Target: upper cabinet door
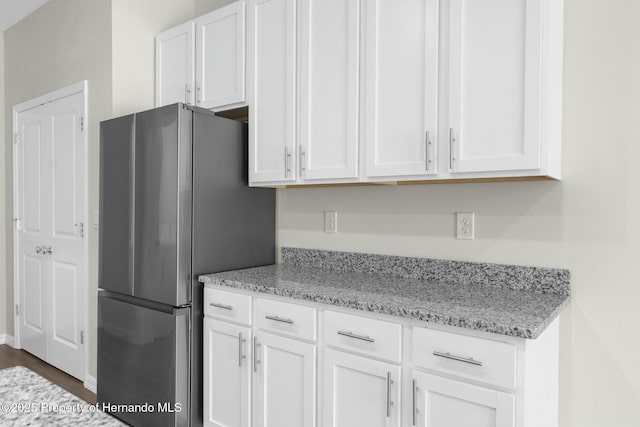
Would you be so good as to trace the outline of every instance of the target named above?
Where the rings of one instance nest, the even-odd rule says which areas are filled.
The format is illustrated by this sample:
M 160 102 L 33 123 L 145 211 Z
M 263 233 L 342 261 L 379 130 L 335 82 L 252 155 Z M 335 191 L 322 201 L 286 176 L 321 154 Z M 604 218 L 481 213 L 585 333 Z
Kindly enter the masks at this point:
M 542 29 L 540 0 L 450 0 L 449 63 L 449 167 L 452 172 L 477 172 L 536 169 L 540 167 L 541 147 L 540 123 L 541 117 L 541 53 Z
M 359 54 L 360 0 L 299 0 L 300 27 L 299 32 L 299 135 L 298 160 L 300 177 L 305 179 L 356 178 L 358 174 Z
M 371 0 L 366 3 L 365 104 L 366 177 L 414 175 L 426 175 L 436 173 L 438 66 L 438 0 L 399 0 L 395 1 Z
M 238 1 L 197 18 L 195 22 L 196 28 L 197 49 L 196 60 L 196 102 L 198 106 L 205 108 L 215 108 L 245 102 L 245 1 Z
M 248 68 L 247 72 L 249 113 L 249 183 L 294 181 L 296 177 L 295 158 L 295 77 L 296 57 L 295 53 L 296 21 L 296 0 L 250 0 L 248 4 Z
M 155 98 L 156 107 L 182 102 L 189 104 L 194 104 L 194 50 L 194 22 L 188 22 L 163 32 L 156 36 L 156 89 Z

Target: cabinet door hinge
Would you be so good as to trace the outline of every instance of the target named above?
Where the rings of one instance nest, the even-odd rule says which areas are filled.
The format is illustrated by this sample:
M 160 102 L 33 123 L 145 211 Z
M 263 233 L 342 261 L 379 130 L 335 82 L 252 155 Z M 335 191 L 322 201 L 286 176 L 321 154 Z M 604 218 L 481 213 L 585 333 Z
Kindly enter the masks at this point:
M 19 144 L 19 135 L 18 133 L 14 133 L 14 144 Z
M 20 315 L 19 304 L 16 304 L 15 307 L 16 315 L 18 316 Z
M 80 331 L 80 343 L 83 344 L 84 344 L 84 331 Z
M 20 231 L 21 229 L 21 220 L 17 218 L 14 218 L 13 221 L 15 224 L 15 229 L 16 231 Z
M 80 118 L 80 130 L 83 131 L 84 131 L 84 118 L 82 115 Z

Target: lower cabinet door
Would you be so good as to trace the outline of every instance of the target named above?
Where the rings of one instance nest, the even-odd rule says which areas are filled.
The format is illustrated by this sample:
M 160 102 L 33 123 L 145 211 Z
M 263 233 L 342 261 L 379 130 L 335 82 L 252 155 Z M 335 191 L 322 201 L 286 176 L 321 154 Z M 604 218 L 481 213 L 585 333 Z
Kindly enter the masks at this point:
M 330 349 L 326 349 L 324 353 L 324 373 L 323 426 L 328 427 L 353 427 L 357 426 L 376 427 L 394 427 L 400 425 L 400 367 L 395 365 Z
M 513 427 L 515 420 L 515 404 L 513 395 L 466 383 L 420 372 L 414 370 L 412 389 L 413 396 L 412 412 L 408 425 L 426 427 Z
M 262 332 L 255 332 L 254 350 L 256 357 L 254 364 L 254 411 L 255 418 L 254 427 L 316 427 L 316 346 L 311 344 Z
M 203 395 L 204 403 L 204 411 L 203 418 L 205 426 L 228 427 L 249 427 L 251 420 L 250 388 L 251 378 L 251 360 L 250 353 L 251 329 L 216 320 L 204 318 L 204 359 L 203 363 L 204 387 Z

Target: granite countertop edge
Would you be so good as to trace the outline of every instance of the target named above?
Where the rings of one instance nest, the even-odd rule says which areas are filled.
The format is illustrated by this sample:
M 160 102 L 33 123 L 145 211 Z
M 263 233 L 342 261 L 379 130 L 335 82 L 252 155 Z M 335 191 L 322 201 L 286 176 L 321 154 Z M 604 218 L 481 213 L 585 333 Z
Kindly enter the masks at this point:
M 202 283 L 250 291 L 264 294 L 291 298 L 306 301 L 353 309 L 366 312 L 378 313 L 425 322 L 487 332 L 502 335 L 530 339 L 535 339 L 544 331 L 570 302 L 569 295 L 544 319 L 533 326 L 526 326 L 515 323 L 509 324 L 480 320 L 462 316 L 458 316 L 422 309 L 406 310 L 398 306 L 363 302 L 353 298 L 333 297 L 329 295 L 316 293 L 309 291 L 299 291 L 287 288 L 282 288 L 216 277 L 212 275 L 203 275 L 198 278 Z

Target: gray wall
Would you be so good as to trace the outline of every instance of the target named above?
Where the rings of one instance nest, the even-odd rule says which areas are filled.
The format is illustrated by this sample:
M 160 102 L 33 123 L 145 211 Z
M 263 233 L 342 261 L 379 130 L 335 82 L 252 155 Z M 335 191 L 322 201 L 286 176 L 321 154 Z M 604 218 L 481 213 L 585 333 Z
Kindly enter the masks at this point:
M 636 0 L 565 0 L 565 34 L 564 105 L 562 181 L 434 185 L 386 187 L 381 186 L 278 190 L 278 235 L 281 246 L 308 247 L 375 253 L 567 268 L 571 270 L 573 291 L 571 306 L 561 314 L 560 417 L 562 427 L 640 427 L 640 369 L 637 364 L 640 351 L 640 333 L 637 316 L 640 298 L 640 220 L 640 169 L 636 164 L 640 158 L 640 28 L 637 19 L 640 14 L 640 3 Z M 476 212 L 476 241 L 455 240 L 454 212 Z M 338 234 L 325 234 L 323 230 L 323 210 L 338 210 Z

